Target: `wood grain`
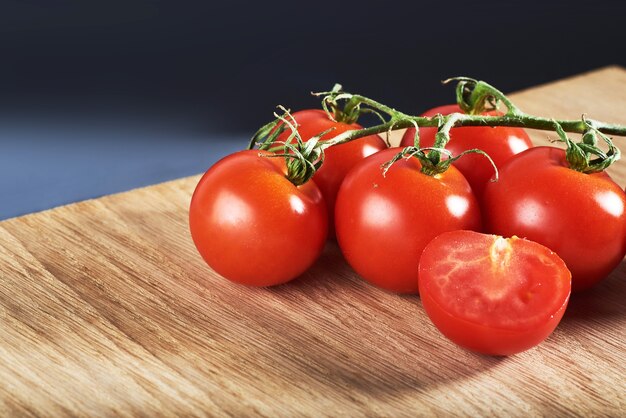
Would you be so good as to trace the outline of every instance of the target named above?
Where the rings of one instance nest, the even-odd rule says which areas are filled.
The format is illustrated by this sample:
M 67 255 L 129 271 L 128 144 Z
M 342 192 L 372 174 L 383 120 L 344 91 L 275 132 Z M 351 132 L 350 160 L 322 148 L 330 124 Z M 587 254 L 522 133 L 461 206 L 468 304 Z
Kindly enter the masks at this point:
M 562 323 L 547 341 L 526 353 L 506 358 L 486 357 L 463 351 L 441 336 L 425 316 L 418 297 L 389 294 L 360 281 L 341 258 L 338 248 L 330 243 L 314 268 L 292 283 L 266 290 L 235 285 L 218 277 L 199 259 L 187 230 L 187 208 L 197 176 L 0 222 L 0 416 L 356 416 L 497 415 L 501 416 L 626 415 L 626 263 L 622 264 L 609 278 L 591 292 L 574 297 Z M 611 122 L 626 123 L 626 70 L 612 67 L 512 95 L 524 111 L 556 117 L 578 117 L 580 113 Z M 621 162 L 611 171 L 623 187 L 626 182 L 626 164 Z M 546 142 L 546 133 L 532 132 L 537 143 Z

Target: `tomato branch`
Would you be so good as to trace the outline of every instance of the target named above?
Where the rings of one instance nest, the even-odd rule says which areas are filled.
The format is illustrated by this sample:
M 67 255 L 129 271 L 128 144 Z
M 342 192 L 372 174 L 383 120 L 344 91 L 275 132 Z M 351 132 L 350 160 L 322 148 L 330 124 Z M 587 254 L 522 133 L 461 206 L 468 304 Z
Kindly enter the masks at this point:
M 456 89 L 457 102 L 466 114 L 455 113 L 448 115 L 439 115 L 432 117 L 421 117 L 411 116 L 369 98 L 360 95 L 343 92 L 339 87 L 325 93 L 315 93 L 315 95 L 325 95 L 323 100 L 331 102 L 337 107 L 340 100 L 346 100 L 351 109 L 364 105 L 371 109 L 388 115 L 389 120 L 379 125 L 361 130 L 346 132 L 324 143 L 325 148 L 353 140 L 364 136 L 417 126 L 422 127 L 438 127 L 444 134 L 454 127 L 471 126 L 499 126 L 516 127 L 551 131 L 556 132 L 555 122 L 566 132 L 584 134 L 592 127 L 599 132 L 609 135 L 626 136 L 626 126 L 606 123 L 599 121 L 583 118 L 576 120 L 556 120 L 527 114 L 523 112 L 508 99 L 505 94 L 494 87 L 484 82 L 465 77 L 460 77 L 443 81 L 447 83 L 454 81 L 458 82 Z M 507 109 L 503 115 L 487 115 L 481 114 L 486 110 L 496 110 L 501 102 Z M 435 147 L 442 148 L 447 143 L 445 135 L 440 135 L 441 140 Z
M 403 154 L 417 157 L 428 167 L 427 172 L 434 173 L 445 171 L 449 165 L 442 158 L 442 153 L 450 139 L 451 128 L 474 126 L 491 127 L 503 126 L 542 130 L 556 132 L 561 140 L 567 145 L 570 164 L 571 168 L 584 172 L 592 172 L 601 171 L 620 158 L 620 152 L 607 135 L 626 136 L 626 126 L 588 119 L 584 115 L 578 120 L 558 120 L 528 114 L 522 111 L 500 91 L 487 83 L 464 77 L 459 77 L 444 81 L 444 83 L 457 82 L 456 91 L 457 102 L 464 113 L 455 113 L 430 117 L 412 116 L 364 96 L 343 91 L 340 84 L 336 84 L 331 91 L 312 94 L 322 97 L 322 106 L 331 119 L 349 123 L 355 122 L 362 113 L 373 113 L 381 119 L 381 124 L 362 129 L 347 131 L 327 140 L 321 140 L 322 135 L 318 135 L 314 147 L 320 151 L 309 153 L 311 146 L 306 147 L 310 156 L 323 155 L 323 151 L 331 147 L 364 137 L 412 127 L 437 127 L 438 131 L 436 135 L 434 147 L 420 150 L 418 141 Z M 250 145 L 259 144 L 262 148 L 273 143 L 277 137 L 276 128 L 282 121 L 278 120 L 261 128 L 254 137 Z M 583 141 L 576 143 L 565 136 L 565 132 L 583 134 Z M 609 151 L 605 152 L 596 146 L 596 136 L 600 136 L 607 143 Z M 314 174 L 309 168 L 305 176 L 300 175 L 297 183 L 301 184 Z M 485 114 L 486 111 L 497 110 L 502 106 L 506 108 L 505 113 Z M 299 148 L 302 149 L 303 143 L 299 140 Z M 295 131 L 291 134 L 299 139 Z M 315 161 L 307 165 L 312 167 Z M 292 132 L 297 128 L 292 126 Z
M 565 132 L 584 134 L 588 128 L 582 120 L 557 120 L 523 114 L 514 116 L 502 115 L 504 116 L 470 115 L 455 113 L 451 114 L 433 117 L 397 117 L 390 121 L 377 125 L 359 130 L 345 132 L 330 140 L 324 141 L 324 148 L 343 143 L 369 135 L 383 133 L 392 130 L 398 130 L 416 126 L 423 127 L 439 127 L 441 122 L 446 123 L 452 118 L 456 119 L 451 127 L 474 126 L 489 126 L 493 127 L 500 126 L 516 127 L 550 131 L 555 131 L 554 123 L 557 122 Z M 626 126 L 606 123 L 594 120 L 586 119 L 599 131 L 607 135 L 626 136 Z

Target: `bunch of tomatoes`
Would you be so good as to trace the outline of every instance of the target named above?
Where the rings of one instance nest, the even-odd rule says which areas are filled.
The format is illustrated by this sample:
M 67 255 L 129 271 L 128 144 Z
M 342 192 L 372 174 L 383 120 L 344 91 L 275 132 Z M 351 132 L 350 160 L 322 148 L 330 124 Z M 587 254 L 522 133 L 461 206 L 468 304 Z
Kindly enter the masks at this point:
M 323 163 L 311 180 L 296 186 L 287 177 L 287 159 L 269 151 L 245 150 L 223 158 L 206 172 L 195 189 L 190 208 L 190 230 L 198 251 L 213 270 L 231 281 L 254 286 L 269 286 L 288 282 L 306 271 L 320 255 L 328 239 L 336 239 L 347 262 L 365 280 L 390 292 L 419 294 L 427 314 L 443 334 L 462 347 L 485 354 L 508 355 L 532 348 L 550 335 L 562 317 L 572 291 L 585 290 L 604 278 L 620 263 L 626 253 L 626 193 L 604 172 L 587 174 L 571 169 L 563 149 L 552 147 L 534 147 L 524 129 L 507 127 L 453 127 L 447 149 L 453 156 L 475 147 L 488 153 L 498 170 L 498 182 L 491 161 L 475 153 L 456 160 L 443 172 L 432 175 L 424 173 L 420 159 L 408 156 L 386 166 L 403 148 L 414 144 L 415 128 L 407 129 L 399 148 L 391 148 L 376 134 L 327 148 Z M 326 131 L 323 141 L 350 130 L 363 129 L 358 124 L 339 122 L 322 110 L 306 110 L 293 113 L 300 137 L 305 141 Z M 419 128 L 420 147 L 433 147 L 437 128 Z M 457 105 L 432 108 L 424 116 L 462 112 Z M 277 136 L 277 144 L 288 139 L 287 131 Z

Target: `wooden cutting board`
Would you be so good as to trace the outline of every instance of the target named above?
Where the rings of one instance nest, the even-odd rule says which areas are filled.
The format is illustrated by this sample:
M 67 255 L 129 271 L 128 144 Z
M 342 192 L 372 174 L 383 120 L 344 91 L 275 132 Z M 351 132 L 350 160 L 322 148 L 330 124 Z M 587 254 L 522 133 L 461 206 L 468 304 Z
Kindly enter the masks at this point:
M 197 176 L 0 222 L 0 415 L 153 416 L 194 415 L 273 416 L 344 416 L 497 415 L 501 416 L 626 415 L 626 262 L 593 291 L 574 296 L 562 323 L 548 340 L 532 350 L 507 358 L 484 357 L 462 350 L 443 337 L 428 320 L 417 296 L 400 296 L 379 290 L 358 279 L 343 260 L 336 245 L 328 245 L 321 259 L 312 269 L 294 282 L 271 289 L 249 288 L 227 282 L 216 275 L 201 261 L 190 239 L 187 224 L 187 209 Z M 626 125 L 626 70 L 612 67 L 513 94 L 514 101 L 527 112 L 549 116 L 576 118 L 583 112 L 594 118 Z M 610 171 L 623 187 L 626 183 L 626 162 L 620 162 Z M 535 143 L 544 143 L 556 134 L 532 132 Z M 626 150 L 626 138 L 615 139 Z

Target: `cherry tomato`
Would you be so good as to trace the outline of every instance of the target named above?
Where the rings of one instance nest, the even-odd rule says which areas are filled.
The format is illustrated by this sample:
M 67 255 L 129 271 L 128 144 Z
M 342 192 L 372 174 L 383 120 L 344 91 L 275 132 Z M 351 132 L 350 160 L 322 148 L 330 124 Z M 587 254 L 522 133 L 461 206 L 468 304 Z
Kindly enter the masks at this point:
M 481 221 L 478 205 L 469 185 L 461 173 L 452 166 L 443 173 L 432 176 L 421 173 L 421 164 L 417 158 L 402 159 L 393 164 L 384 176 L 380 166 L 393 158 L 402 148 L 392 148 L 372 155 L 357 165 L 346 177 L 339 191 L 335 213 L 337 240 L 346 259 L 356 272 L 369 282 L 387 290 L 403 293 L 418 293 L 418 265 L 420 254 L 429 241 L 443 232 L 459 229 L 480 229 Z
M 345 176 L 354 165 L 370 155 L 387 148 L 383 139 L 377 135 L 373 135 L 328 148 L 325 152 L 325 159 L 323 165 L 315 174 L 313 179 L 320 189 L 327 205 L 329 215 L 330 237 L 334 236 L 334 210 L 337 193 Z M 296 112 L 292 115 L 298 124 L 298 131 L 304 141 L 334 127 L 334 130 L 323 136 L 321 140 L 327 140 L 347 131 L 362 129 L 359 124 L 348 124 L 331 120 L 324 110 L 304 110 Z M 286 141 L 290 133 L 288 129 L 279 136 L 278 141 Z
M 572 286 L 575 291 L 586 289 L 607 276 L 621 261 L 626 253 L 626 215 L 625 211 L 626 201 L 625 193 L 605 172 L 586 174 L 570 169 L 564 150 L 551 147 L 536 147 L 523 152 L 512 158 L 500 169 L 500 181 L 487 184 L 482 203 L 487 232 L 508 236 L 517 235 L 537 242 L 553 250 L 564 260 L 572 274 Z
M 467 150 L 476 148 L 484 151 L 491 157 L 498 169 L 512 156 L 533 146 L 529 137 L 523 129 L 512 127 L 462 127 L 450 129 L 450 140 L 446 147 L 454 156 L 458 155 Z M 479 154 L 467 154 L 453 163 L 464 175 L 472 187 L 477 197 L 481 196 L 485 186 L 494 173 L 494 169 L 488 159 Z M 436 128 L 425 127 L 420 129 L 420 147 L 433 147 L 435 140 Z M 463 113 L 457 104 L 437 107 L 425 112 L 422 116 L 432 117 L 438 114 L 446 115 L 457 112 Z M 401 146 L 411 146 L 414 142 L 415 128 L 408 128 L 402 139 Z
M 319 256 L 324 246 L 327 234 L 328 222 L 325 204 L 320 191 L 312 180 L 301 186 L 295 186 L 287 178 L 284 158 L 259 156 L 259 151 L 241 151 L 226 157 L 218 162 L 206 172 L 198 184 L 192 198 L 189 217 L 191 235 L 198 250 L 209 266 L 222 276 L 232 281 L 249 285 L 268 286 L 287 282 L 304 272 Z
M 529 349 L 547 338 L 557 326 L 565 311 L 571 291 L 571 276 L 564 262 L 553 252 L 540 244 L 515 237 L 509 239 L 468 231 L 454 231 L 441 234 L 427 245 L 421 257 L 419 268 L 419 290 L 424 309 L 437 328 L 452 341 L 467 349 L 489 355 L 510 355 Z

